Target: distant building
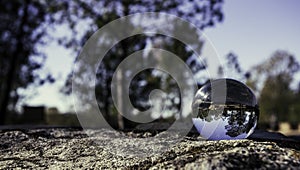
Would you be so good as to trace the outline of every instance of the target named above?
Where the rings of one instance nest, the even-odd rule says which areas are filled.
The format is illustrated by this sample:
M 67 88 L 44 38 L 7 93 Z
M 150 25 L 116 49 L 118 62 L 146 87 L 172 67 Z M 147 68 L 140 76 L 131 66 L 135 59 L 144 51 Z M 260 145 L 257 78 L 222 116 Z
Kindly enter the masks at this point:
M 23 110 L 22 121 L 23 124 L 44 124 L 46 123 L 45 116 L 45 106 L 25 106 L 27 105 L 23 106 Z
M 60 113 L 58 109 L 55 107 L 51 107 L 47 109 L 47 114 L 59 114 Z

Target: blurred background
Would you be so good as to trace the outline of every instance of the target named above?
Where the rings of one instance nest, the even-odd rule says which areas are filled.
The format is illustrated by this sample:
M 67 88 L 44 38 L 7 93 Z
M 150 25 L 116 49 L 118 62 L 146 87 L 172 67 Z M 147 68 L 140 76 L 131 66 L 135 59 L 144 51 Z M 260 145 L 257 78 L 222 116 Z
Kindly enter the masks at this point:
M 135 127 L 134 123 L 120 116 L 112 102 L 110 85 L 113 73 L 119 63 L 135 51 L 155 47 L 165 49 L 179 56 L 191 69 L 200 87 L 210 79 L 225 77 L 233 78 L 247 84 L 254 92 L 259 100 L 260 110 L 259 128 L 282 132 L 287 135 L 300 135 L 300 77 L 299 70 L 300 50 L 299 46 L 300 24 L 299 12 L 300 1 L 294 0 L 287 1 L 281 0 L 276 1 L 268 0 L 261 1 L 257 0 L 236 1 L 222 0 L 214 0 L 210 1 L 198 0 L 180 1 L 140 0 L 136 1 L 122 0 L 109 1 L 105 0 L 54 0 L 50 1 L 40 0 L 13 0 L 0 2 L 0 125 L 22 125 L 80 126 L 71 102 L 72 70 L 74 63 L 78 63 L 77 57 L 83 45 L 93 33 L 106 24 L 123 16 L 140 12 L 162 12 L 175 15 L 188 21 L 204 32 L 219 54 L 220 65 L 210 61 L 208 43 L 199 37 L 199 41 L 196 45 L 201 55 L 201 60 L 196 56 L 181 42 L 175 39 L 160 35 L 144 35 L 134 36 L 121 41 L 107 53 L 97 72 L 96 93 L 99 107 L 105 118 L 113 127 L 121 129 Z M 157 70 L 148 69 L 135 76 L 130 87 L 130 99 L 134 106 L 141 110 L 149 109 L 150 105 L 148 100 L 150 92 L 154 89 L 159 88 L 167 92 L 162 101 L 168 110 L 163 113 L 158 112 L 148 115 L 160 121 L 172 121 L 180 115 L 179 111 L 181 100 L 178 87 L 170 75 Z M 214 70 L 210 75 L 204 74 L 205 69 Z M 159 16 L 153 16 L 153 21 L 160 21 Z M 176 32 L 176 27 L 174 26 L 167 31 Z M 142 24 L 142 21 L 134 21 L 133 24 Z M 129 74 L 122 74 L 124 80 Z M 84 78 L 80 82 L 89 83 Z M 126 110 L 134 115 L 134 110 Z M 153 55 L 150 50 L 147 55 Z

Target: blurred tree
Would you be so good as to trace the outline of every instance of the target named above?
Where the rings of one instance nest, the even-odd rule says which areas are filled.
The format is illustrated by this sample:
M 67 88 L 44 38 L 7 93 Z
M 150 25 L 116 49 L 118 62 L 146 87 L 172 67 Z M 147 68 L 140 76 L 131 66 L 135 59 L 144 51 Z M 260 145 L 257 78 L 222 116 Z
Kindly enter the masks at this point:
M 251 75 L 250 79 L 249 80 L 253 86 L 253 89 L 255 89 L 256 94 L 260 94 L 264 84 L 268 77 L 272 76 L 273 77 L 280 74 L 285 74 L 292 79 L 293 79 L 294 74 L 298 72 L 299 70 L 299 64 L 295 57 L 287 52 L 282 50 L 277 50 L 279 51 L 274 52 L 270 58 L 260 64 L 253 66 L 250 71 Z
M 260 93 L 259 104 L 260 102 L 261 117 L 261 121 L 268 121 L 271 115 L 272 114 L 276 115 L 279 121 L 288 121 L 290 107 L 294 98 L 293 92 L 290 86 L 293 80 L 294 74 L 299 71 L 300 67 L 294 56 L 285 51 L 276 51 L 271 57 L 271 58 L 261 64 L 254 67 L 254 70 L 257 74 L 254 81 L 259 82 L 263 76 L 265 79 L 262 89 Z
M 240 64 L 238 60 L 238 56 L 235 54 L 231 52 L 226 56 L 227 62 L 227 67 L 230 69 L 235 71 L 236 73 L 241 74 L 242 72 L 242 70 Z
M 245 81 L 247 82 L 251 76 L 250 72 L 248 71 L 243 70 L 238 59 L 238 55 L 232 52 L 230 52 L 225 56 L 226 58 L 226 63 L 223 67 L 221 66 L 218 67 L 218 71 L 217 72 L 219 77 L 223 77 L 224 76 L 237 79 L 238 80 L 243 81 L 247 80 Z
M 255 93 L 259 98 L 259 102 L 261 111 L 260 122 L 269 122 L 271 115 L 275 116 L 277 120 L 282 121 L 287 121 L 294 122 L 298 120 L 300 121 L 300 116 L 298 116 L 300 111 L 300 104 L 299 106 L 300 97 L 299 92 L 294 92 L 290 87 L 293 80 L 294 74 L 298 72 L 300 67 L 297 61 L 294 56 L 285 51 L 276 51 L 268 60 L 260 64 L 253 67 L 248 71 L 244 71 L 241 67 L 238 60 L 238 56 L 231 52 L 226 57 L 226 64 L 223 69 L 222 65 L 218 68 L 218 72 L 220 77 L 224 76 L 224 74 L 228 73 L 231 75 L 235 75 L 236 78 L 242 81 L 242 80 L 246 79 L 246 83 Z
M 299 115 L 300 111 L 300 84 L 299 82 L 298 88 L 293 94 L 292 102 L 289 108 L 289 114 L 288 118 L 292 124 L 292 126 L 295 125 L 293 126 L 298 126 L 298 124 L 300 121 L 300 113 Z M 293 128 L 297 128 L 299 127 L 295 127 Z
M 30 84 L 42 84 L 48 81 L 53 82 L 54 80 L 51 75 L 45 77 L 41 77 L 36 71 L 42 67 L 45 59 L 45 57 L 37 48 L 37 44 L 41 45 L 45 44 L 43 38 L 47 35 L 46 31 L 47 27 L 46 22 L 51 23 L 51 17 L 47 13 L 47 9 L 48 5 L 43 1 L 17 0 L 10 1 L 0 1 L 0 18 L 1 22 L 0 27 L 0 91 L 0 124 L 4 124 L 5 119 L 8 111 L 13 111 L 16 104 L 22 96 L 18 93 L 18 89 L 25 88 Z
M 61 15 L 61 19 L 67 21 L 73 33 L 72 38 L 62 38 L 62 44 L 78 49 L 81 47 L 94 32 L 108 23 L 118 18 L 131 14 L 142 12 L 163 12 L 175 15 L 183 18 L 189 21 L 201 29 L 212 26 L 216 23 L 222 21 L 223 15 L 221 10 L 222 4 L 222 0 L 207 1 L 203 0 L 197 0 L 183 1 L 177 0 L 173 1 L 167 0 L 168 1 L 153 0 L 155 1 L 143 0 L 135 1 L 123 0 L 107 1 L 109 0 L 97 1 L 92 1 L 76 0 L 74 1 L 64 1 L 67 10 L 64 11 Z M 194 74 L 205 68 L 203 64 L 191 59 L 190 53 L 185 46 L 182 45 L 177 41 L 171 38 L 158 35 L 151 38 L 137 37 L 122 41 L 116 46 L 119 48 L 112 48 L 99 67 L 97 74 L 97 86 L 96 93 L 99 101 L 98 102 L 100 108 L 103 112 L 108 120 L 113 109 L 110 91 L 111 79 L 115 69 L 122 60 L 133 52 L 144 48 L 149 40 L 154 45 L 157 39 L 161 39 L 168 44 L 166 48 L 179 56 L 183 56 L 183 61 L 192 60 L 188 63 L 194 68 Z M 140 84 L 145 75 L 154 75 L 153 71 L 149 70 L 141 74 L 136 78 L 137 82 L 132 82 L 132 86 L 142 87 Z M 161 81 L 164 76 L 160 76 L 161 80 L 153 79 L 150 82 L 146 81 L 145 90 L 149 87 L 154 87 L 163 82 Z M 131 91 L 131 99 L 134 101 L 140 98 L 141 94 L 136 92 L 143 89 L 139 89 L 135 91 Z M 71 79 L 67 79 L 66 86 L 63 90 L 67 94 L 71 92 Z M 87 25 L 82 37 L 78 37 L 78 32 L 82 32 L 81 21 Z M 119 115 L 119 128 L 123 128 L 123 119 L 121 115 Z M 199 40 L 197 44 L 191 44 L 197 46 L 197 49 L 201 49 L 203 42 Z M 125 73 L 122 74 L 120 79 L 126 79 Z M 168 78 L 164 78 L 165 83 L 173 79 Z M 165 30 L 168 31 L 177 31 L 173 26 L 172 30 Z M 143 94 L 148 94 L 150 90 L 146 90 Z M 147 108 L 147 105 L 141 106 L 142 107 Z M 189 35 L 181 32 L 187 36 Z M 85 65 L 83 62 L 81 66 Z M 153 19 L 158 19 L 157 17 Z
M 291 89 L 290 88 L 291 78 L 285 74 L 282 74 L 284 73 L 273 76 L 268 76 L 260 95 L 259 101 L 260 105 L 260 110 L 261 114 L 260 115 L 261 121 L 267 122 L 271 116 L 272 114 L 276 116 L 279 121 L 287 121 L 288 119 L 289 108 L 292 101 L 292 94 L 293 94 Z

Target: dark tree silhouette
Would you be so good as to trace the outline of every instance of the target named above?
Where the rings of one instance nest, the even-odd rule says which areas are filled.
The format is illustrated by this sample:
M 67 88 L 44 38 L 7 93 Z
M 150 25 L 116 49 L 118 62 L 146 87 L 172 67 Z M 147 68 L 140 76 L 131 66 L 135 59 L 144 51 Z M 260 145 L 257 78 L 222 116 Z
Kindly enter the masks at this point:
M 173 1 L 160 1 L 156 0 L 152 1 L 147 0 L 133 1 L 126 0 L 122 1 L 117 0 L 113 1 L 104 0 L 102 1 L 91 1 L 77 0 L 72 2 L 64 1 L 67 10 L 62 13 L 61 19 L 67 21 L 73 31 L 73 36 L 71 39 L 65 38 L 66 41 L 61 42 L 67 46 L 70 46 L 76 49 L 82 46 L 91 35 L 93 33 L 99 28 L 112 21 L 123 16 L 140 12 L 163 12 L 175 15 L 183 18 L 194 24 L 199 28 L 202 29 L 213 26 L 216 23 L 222 21 L 223 15 L 221 10 L 222 6 L 222 0 L 212 1 L 204 1 L 200 0 L 184 1 L 177 0 Z M 129 43 L 125 40 L 120 42 L 118 45 L 118 49 L 116 48 L 111 49 L 109 54 L 105 55 L 108 59 L 103 61 L 103 63 L 99 68 L 97 75 L 98 80 L 96 93 L 97 93 L 99 107 L 103 110 L 105 117 L 109 118 L 114 110 L 112 107 L 110 89 L 110 84 L 112 75 L 117 64 L 134 51 L 144 48 L 146 43 L 147 38 L 142 37 L 138 38 L 135 37 L 134 42 Z M 164 47 L 178 55 L 183 57 L 183 61 L 187 62 L 187 61 L 191 56 L 184 46 L 178 41 L 176 41 L 168 37 L 156 36 L 151 40 L 157 39 L 161 39 L 169 45 Z M 87 21 L 89 26 L 85 31 L 81 39 L 77 36 L 79 21 Z M 190 63 L 194 67 L 194 72 L 198 72 L 204 68 L 204 65 L 195 61 Z M 66 93 L 71 93 L 71 82 L 69 78 L 66 83 L 66 87 L 62 90 Z M 131 99 L 134 100 L 139 99 L 141 94 L 135 93 L 131 90 Z M 123 118 L 119 116 L 119 128 L 123 127 Z M 132 87 L 139 86 L 139 78 L 136 78 L 137 82 L 132 82 Z M 200 50 L 203 43 L 199 40 L 198 44 L 195 44 Z M 152 84 L 151 86 L 156 86 L 150 82 L 146 85 L 146 89 Z M 148 73 L 144 73 L 138 76 L 142 77 Z M 160 80 L 157 80 L 156 84 L 159 84 Z M 186 37 L 190 35 L 185 32 Z M 147 89 L 144 94 L 148 93 Z M 175 31 L 175 27 L 174 29 L 169 31 Z M 167 81 L 171 81 L 170 77 Z M 136 92 L 141 90 L 140 88 Z M 142 107 L 148 107 L 146 105 Z
M 49 75 L 46 77 L 41 77 L 34 71 L 41 68 L 46 57 L 36 49 L 36 44 L 44 44 L 43 38 L 47 35 L 46 31 L 47 27 L 44 23 L 48 23 L 49 24 L 53 22 L 53 18 L 47 14 L 48 5 L 42 1 L 34 1 L 26 0 L 22 1 L 16 0 L 11 1 L 0 1 L 0 16 L 1 20 L 0 29 L 0 84 L 0 124 L 4 124 L 8 109 L 11 111 L 15 109 L 15 105 L 22 96 L 17 92 L 17 89 L 22 88 L 26 88 L 28 85 L 33 83 L 38 84 L 42 84 L 49 80 L 53 83 L 54 79 Z
M 275 115 L 279 121 L 293 121 L 293 119 L 289 120 L 289 111 L 294 112 L 289 109 L 294 100 L 295 94 L 291 88 L 291 83 L 293 82 L 294 76 L 299 71 L 300 67 L 299 63 L 294 56 L 285 51 L 278 50 L 270 56 L 271 57 L 264 62 L 254 67 L 253 71 L 254 71 L 255 76 L 253 81 L 257 82 L 261 81 L 262 87 L 260 93 L 259 101 L 261 105 L 261 122 L 268 122 L 271 115 Z

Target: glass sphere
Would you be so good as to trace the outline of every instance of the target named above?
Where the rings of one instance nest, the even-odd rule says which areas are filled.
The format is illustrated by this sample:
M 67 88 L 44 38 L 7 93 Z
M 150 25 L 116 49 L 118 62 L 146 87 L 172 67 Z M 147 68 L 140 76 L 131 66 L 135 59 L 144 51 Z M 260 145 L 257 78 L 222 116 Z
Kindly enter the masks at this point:
M 242 139 L 246 138 L 253 133 L 257 123 L 259 115 L 259 110 L 257 100 L 254 94 L 249 87 L 242 83 L 238 81 L 231 79 L 216 79 L 205 84 L 198 90 L 194 98 L 192 106 L 193 112 L 193 123 L 200 135 L 206 139 L 212 140 L 235 139 Z

